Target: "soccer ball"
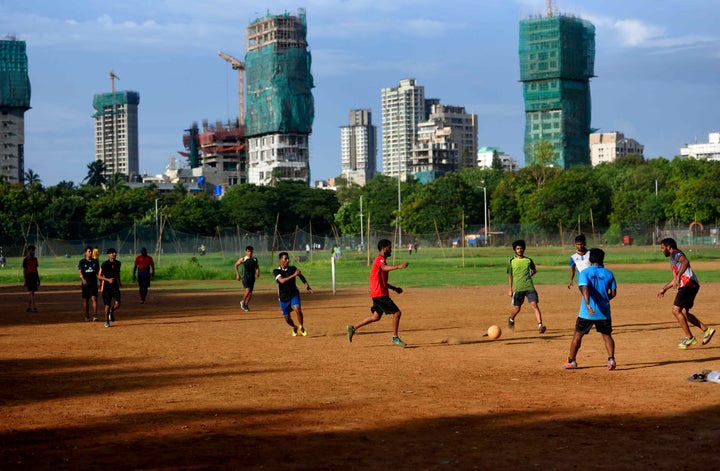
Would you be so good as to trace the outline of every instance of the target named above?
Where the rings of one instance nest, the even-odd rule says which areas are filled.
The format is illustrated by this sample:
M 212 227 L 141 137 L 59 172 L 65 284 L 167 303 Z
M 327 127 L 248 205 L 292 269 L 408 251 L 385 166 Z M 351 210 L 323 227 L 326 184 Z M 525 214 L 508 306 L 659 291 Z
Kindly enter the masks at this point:
M 499 326 L 495 325 L 493 325 L 488 328 L 487 334 L 489 338 L 493 340 L 497 339 L 501 336 L 502 332 Z

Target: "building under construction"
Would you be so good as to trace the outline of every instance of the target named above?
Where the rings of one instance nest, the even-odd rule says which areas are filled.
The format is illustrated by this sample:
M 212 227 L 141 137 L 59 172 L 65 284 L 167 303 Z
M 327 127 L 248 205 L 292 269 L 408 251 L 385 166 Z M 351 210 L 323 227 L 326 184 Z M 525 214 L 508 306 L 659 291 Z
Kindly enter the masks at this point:
M 0 178 L 4 178 L 10 183 L 24 183 L 24 113 L 30 109 L 31 88 L 28 73 L 28 63 L 26 51 L 26 43 L 11 37 L 0 39 Z
M 544 139 L 554 145 L 557 165 L 563 168 L 590 164 L 589 137 L 591 130 L 591 100 L 589 79 L 594 76 L 595 28 L 590 22 L 570 16 L 558 15 L 553 12 L 552 2 L 548 2 L 548 11 L 545 17 L 525 19 L 520 22 L 519 52 L 521 81 L 523 85 L 526 121 L 525 134 L 526 164 L 531 164 L 534 156 L 527 152 L 534 143 Z
M 247 52 L 245 56 L 245 66 L 247 89 L 246 130 L 248 150 L 248 182 L 263 185 L 279 180 L 298 180 L 310 184 L 309 155 L 309 137 L 314 119 L 313 80 L 311 73 L 311 56 L 306 39 L 307 33 L 305 9 L 300 9 L 297 15 L 286 13 L 279 15 L 269 15 L 252 21 L 247 29 Z
M 109 75 L 111 80 L 111 93 L 95 94 L 93 100 L 95 131 L 95 159 L 104 163 L 106 178 L 116 174 L 124 174 L 129 181 L 135 181 L 140 178 L 139 171 L 139 144 L 138 107 L 140 100 L 139 92 L 133 91 L 115 91 L 115 80 L 120 78 L 111 71 Z
M 192 176 L 204 186 L 214 187 L 213 192 L 217 194 L 222 193 L 220 189 L 242 183 L 247 183 L 245 128 L 239 124 L 239 121 L 226 123 L 218 122 L 211 124 L 204 120 L 200 129 L 196 122 L 184 133 L 183 142 L 186 152 L 181 152 L 182 155 L 188 158 Z

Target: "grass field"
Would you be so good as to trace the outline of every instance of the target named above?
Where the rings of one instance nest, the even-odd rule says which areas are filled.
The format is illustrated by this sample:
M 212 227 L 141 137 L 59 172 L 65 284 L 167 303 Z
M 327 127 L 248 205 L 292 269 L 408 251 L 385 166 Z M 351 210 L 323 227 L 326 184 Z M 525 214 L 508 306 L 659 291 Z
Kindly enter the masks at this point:
M 485 286 L 506 283 L 506 262 L 513 255 L 509 247 L 488 247 L 490 248 L 454 249 L 424 248 L 410 256 L 405 249 L 396 250 L 390 263 L 410 262 L 409 268 L 402 276 L 404 284 L 409 287 Z M 211 253 L 204 256 L 180 255 L 162 255 L 156 258 L 156 281 L 188 281 L 184 288 L 201 287 L 206 280 L 234 280 L 233 266 L 237 258 L 236 254 Z M 606 266 L 615 272 L 620 283 L 651 283 L 667 281 L 669 272 L 668 262 L 656 246 L 606 247 Z M 538 267 L 535 283 L 539 285 L 567 283 L 569 256 L 575 247 L 563 247 L 528 247 L 525 255 L 532 258 Z M 346 251 L 336 265 L 336 287 L 362 287 L 367 283 L 368 265 L 376 255 L 374 250 L 370 254 Z M 291 254 L 292 264 L 296 264 L 311 281 L 313 285 L 328 287 L 332 285 L 330 253 L 316 251 L 307 260 L 304 251 Z M 76 265 L 82 254 L 67 257 L 40 257 L 40 277 L 44 283 L 73 283 L 79 280 Z M 0 270 L 0 285 L 22 285 L 21 258 L 9 258 L 5 268 Z M 720 247 L 710 246 L 683 247 L 693 264 L 720 259 Z M 277 254 L 258 254 L 261 268 L 261 278 L 269 276 L 271 268 L 277 266 Z M 131 280 L 133 256 L 119 256 L 119 260 L 123 263 L 123 281 L 127 283 Z M 720 282 L 720 270 L 700 270 L 701 282 Z M 643 265 L 642 271 L 634 270 L 636 265 Z

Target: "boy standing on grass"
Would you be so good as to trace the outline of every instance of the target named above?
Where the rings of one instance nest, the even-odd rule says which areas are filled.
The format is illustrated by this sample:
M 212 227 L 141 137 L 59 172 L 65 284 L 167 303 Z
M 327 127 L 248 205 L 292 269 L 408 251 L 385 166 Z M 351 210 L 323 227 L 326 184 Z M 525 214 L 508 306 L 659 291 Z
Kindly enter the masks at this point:
M 694 305 L 694 301 L 700 287 L 698 279 L 690 266 L 690 262 L 684 253 L 678 249 L 676 242 L 673 238 L 664 238 L 660 244 L 660 249 L 665 257 L 670 257 L 670 264 L 674 278 L 663 286 L 656 296 L 661 299 L 670 288 L 677 288 L 677 293 L 673 305 L 672 312 L 685 335 L 677 348 L 686 349 L 698 342 L 690 330 L 689 323 L 699 328 L 703 331 L 702 345 L 707 344 L 715 334 L 715 329 L 705 324 L 689 311 Z
M 400 295 L 403 290 L 388 283 L 388 272 L 394 270 L 407 268 L 409 262 L 404 262 L 396 266 L 387 265 L 387 259 L 392 255 L 392 242 L 386 239 L 381 239 L 378 243 L 379 254 L 373 263 L 370 274 L 370 286 L 371 296 L 373 303 L 371 310 L 372 315 L 366 318 L 355 325 L 346 325 L 348 339 L 351 343 L 356 330 L 370 323 L 379 321 L 383 314 L 393 315 L 393 332 L 392 343 L 397 346 L 404 347 L 407 345 L 398 337 L 398 331 L 401 314 L 400 310 L 389 296 L 389 290 L 391 289 Z
M 608 370 L 614 370 L 616 366 L 614 355 L 615 345 L 612 335 L 612 324 L 610 302 L 617 294 L 616 283 L 613 273 L 603 267 L 605 253 L 602 249 L 594 248 L 589 251 L 590 266 L 580 272 L 578 276 L 578 285 L 582 291 L 583 297 L 575 327 L 575 331 L 571 343 L 569 357 L 562 367 L 566 369 L 577 368 L 576 356 L 581 346 L 583 336 L 589 333 L 593 325 L 603 338 L 608 355 L 608 361 L 607 366 Z
M 540 334 L 545 333 L 546 329 L 542 322 L 542 317 L 538 305 L 538 294 L 534 287 L 532 277 L 536 272 L 536 267 L 532 259 L 524 256 L 526 245 L 525 240 L 515 240 L 512 245 L 515 256 L 509 260 L 507 267 L 509 286 L 509 295 L 512 300 L 513 311 L 508 318 L 508 329 L 514 329 L 515 325 L 515 318 L 518 314 L 526 297 L 535 314 L 536 319 L 538 323 L 538 330 Z

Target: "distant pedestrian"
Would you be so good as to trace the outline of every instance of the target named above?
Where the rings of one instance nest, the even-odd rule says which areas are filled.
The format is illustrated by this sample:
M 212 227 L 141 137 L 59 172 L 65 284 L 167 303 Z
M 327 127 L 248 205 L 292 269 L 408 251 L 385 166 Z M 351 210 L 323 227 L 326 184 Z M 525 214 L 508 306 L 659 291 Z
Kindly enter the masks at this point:
M 93 249 L 90 245 L 85 248 L 84 256 L 79 262 L 77 266 L 81 280 L 81 284 L 83 304 L 85 315 L 85 321 L 90 321 L 90 306 L 92 303 L 92 310 L 93 312 L 92 321 L 98 321 L 97 312 L 98 282 L 98 274 L 100 269 L 99 262 L 92 257 Z
M 282 314 L 287 324 L 291 326 L 293 336 L 301 335 L 306 337 L 308 333 L 304 326 L 304 317 L 301 306 L 300 295 L 295 279 L 299 277 L 306 287 L 307 292 L 314 293 L 308 282 L 297 267 L 289 265 L 289 256 L 287 252 L 279 252 L 279 266 L 273 270 L 273 275 L 278 285 L 278 296 Z M 293 321 L 291 313 L 295 313 L 297 324 Z
M 22 263 L 24 280 L 24 285 L 28 292 L 28 303 L 27 312 L 39 312 L 35 304 L 35 292 L 40 288 L 40 280 L 38 268 L 39 264 L 38 260 L 35 255 L 36 246 L 30 244 L 27 248 L 28 253 L 24 258 Z
M 244 288 L 244 294 L 240 304 L 242 310 L 249 311 L 249 304 L 253 293 L 255 281 L 260 275 L 258 259 L 253 256 L 254 250 L 254 246 L 247 246 L 245 250 L 245 256 L 239 258 L 236 262 L 234 266 L 237 281 L 241 281 Z M 239 268 L 243 269 L 241 274 Z
M 106 252 L 109 258 L 101 265 L 98 278 L 102 283 L 101 290 L 104 304 L 105 322 L 105 327 L 111 327 L 111 322 L 115 322 L 115 312 L 119 309 L 121 302 L 121 262 L 116 259 L 117 253 L 114 248 L 108 248 Z
M 520 311 L 526 297 L 534 312 L 538 325 L 538 330 L 540 334 L 545 333 L 546 327 L 542 322 L 542 316 L 538 306 L 539 298 L 533 282 L 532 278 L 536 273 L 536 267 L 532 259 L 524 256 L 526 245 L 525 240 L 515 240 L 512 245 L 515 256 L 509 260 L 507 267 L 509 286 L 509 295 L 512 300 L 513 311 L 508 318 L 508 329 L 514 329 L 515 325 L 515 318 Z
M 578 316 L 576 320 L 575 329 L 570 348 L 570 353 L 562 368 L 569 369 L 577 368 L 577 354 L 580 348 L 584 335 L 588 334 L 593 326 L 602 335 L 608 355 L 607 366 L 608 370 L 614 370 L 616 366 L 614 354 L 615 350 L 615 344 L 612 334 L 612 323 L 610 301 L 617 295 L 617 287 L 613 273 L 604 267 L 604 251 L 598 248 L 591 248 L 588 257 L 591 265 L 581 271 L 578 275 L 578 284 L 583 295 Z
M 356 330 L 368 324 L 379 321 L 384 314 L 389 315 L 393 315 L 393 331 L 392 344 L 403 347 L 407 345 L 402 341 L 398 335 L 400 319 L 402 314 L 400 309 L 389 296 L 389 290 L 392 290 L 399 294 L 403 292 L 402 288 L 391 285 L 388 282 L 389 271 L 407 268 L 409 262 L 405 262 L 393 266 L 387 264 L 387 260 L 392 254 L 392 242 L 386 239 L 381 239 L 378 243 L 378 247 L 379 253 L 375 259 L 371 268 L 370 275 L 370 293 L 373 303 L 371 309 L 371 315 L 354 325 L 346 325 L 348 339 L 351 343 Z
M 134 262 L 132 279 L 134 283 L 136 280 L 136 273 L 139 288 L 140 302 L 143 305 L 146 301 L 148 292 L 151 282 L 151 278 L 155 277 L 155 264 L 152 256 L 149 256 L 146 247 L 141 247 L 141 254 L 135 258 Z
M 703 323 L 700 319 L 689 311 L 694 305 L 694 301 L 700 287 L 698 279 L 691 267 L 688 259 L 684 253 L 678 249 L 676 241 L 671 238 L 664 238 L 660 244 L 660 250 L 666 257 L 670 257 L 670 264 L 673 274 L 672 280 L 665 284 L 657 294 L 658 299 L 664 297 L 665 292 L 672 288 L 678 289 L 673 304 L 672 312 L 685 335 L 678 346 L 679 349 L 686 349 L 698 342 L 692 334 L 689 323 L 703 330 L 702 345 L 707 344 L 715 334 L 715 329 Z

